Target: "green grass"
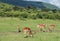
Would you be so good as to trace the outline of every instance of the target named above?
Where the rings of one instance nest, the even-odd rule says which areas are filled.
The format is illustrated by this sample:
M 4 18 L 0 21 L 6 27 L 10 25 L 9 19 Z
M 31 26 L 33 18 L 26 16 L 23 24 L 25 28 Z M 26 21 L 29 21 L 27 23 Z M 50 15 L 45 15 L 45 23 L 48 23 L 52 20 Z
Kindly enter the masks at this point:
M 28 19 L 25 21 L 20 20 L 17 18 L 1 18 L 0 16 L 0 41 L 60 41 L 60 30 L 59 32 L 60 28 L 60 21 L 59 20 L 55 20 L 43 19 L 31 20 L 33 19 Z M 20 29 L 23 31 L 23 28 L 27 26 L 28 28 L 29 26 L 32 30 L 36 31 L 36 32 L 32 38 L 28 37 L 29 38 L 24 38 L 24 35 L 22 31 L 21 33 L 17 33 L 17 25 L 20 24 Z M 39 32 L 39 28 L 36 27 L 37 24 L 41 24 L 39 23 L 43 24 L 42 23 L 46 24 L 46 31 L 48 29 L 48 25 L 51 24 L 55 24 L 56 25 L 55 30 L 55 31 L 51 33 L 47 32 Z M 58 31 L 57 32 L 57 30 L 58 30 Z

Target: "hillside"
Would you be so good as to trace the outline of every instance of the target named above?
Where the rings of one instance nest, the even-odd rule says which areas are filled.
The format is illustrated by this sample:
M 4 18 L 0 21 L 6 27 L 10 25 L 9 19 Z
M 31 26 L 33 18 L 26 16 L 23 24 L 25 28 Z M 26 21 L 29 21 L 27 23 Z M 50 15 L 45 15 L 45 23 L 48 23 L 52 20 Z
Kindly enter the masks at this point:
M 58 10 L 48 10 L 44 9 L 42 10 L 43 9 L 38 9 L 34 7 L 34 8 L 29 7 L 29 9 L 27 6 L 27 8 L 20 6 L 16 6 L 9 4 L 0 2 L 0 17 L 17 17 L 21 19 L 59 19 L 60 21 L 60 11 Z
M 18 0 L 0 0 L 0 2 L 2 2 L 12 4 L 17 6 L 21 6 L 25 7 L 30 6 L 42 9 L 49 9 L 53 10 L 54 9 L 59 10 L 59 8 L 51 4 L 42 2 L 38 2 L 34 1 L 36 2 L 32 1 L 28 1 Z

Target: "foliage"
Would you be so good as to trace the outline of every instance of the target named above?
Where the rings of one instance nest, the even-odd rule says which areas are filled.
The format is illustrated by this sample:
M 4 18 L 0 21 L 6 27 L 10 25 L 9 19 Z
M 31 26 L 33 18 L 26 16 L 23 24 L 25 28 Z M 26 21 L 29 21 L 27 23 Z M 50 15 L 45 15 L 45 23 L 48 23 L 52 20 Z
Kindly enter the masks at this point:
M 42 19 L 59 19 L 60 21 L 60 10 L 55 10 L 57 9 L 51 10 L 47 9 L 49 8 L 44 9 L 40 9 L 35 7 L 29 6 L 27 7 L 15 6 L 4 3 L 1 3 L 0 1 L 0 7 L 1 5 L 0 10 L 0 16 L 3 17 L 17 17 L 25 19 L 23 18 L 27 19 L 25 18 L 35 19 L 39 19 L 37 18 Z

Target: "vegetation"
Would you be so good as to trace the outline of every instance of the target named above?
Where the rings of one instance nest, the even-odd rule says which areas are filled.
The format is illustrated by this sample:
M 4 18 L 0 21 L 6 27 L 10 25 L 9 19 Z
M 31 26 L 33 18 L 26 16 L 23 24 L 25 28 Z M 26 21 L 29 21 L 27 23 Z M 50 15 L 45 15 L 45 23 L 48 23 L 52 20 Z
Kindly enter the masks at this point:
M 17 5 L 15 6 L 19 5 L 18 6 L 28 7 L 26 6 L 31 6 L 36 7 L 42 9 L 47 8 L 52 10 L 57 9 L 55 10 L 60 10 L 60 8 L 59 8 L 56 6 L 48 3 L 42 2 L 33 1 L 21 0 L 0 0 L 0 2 L 4 2 L 10 4 Z
M 55 10 L 50 10 L 46 8 L 47 9 L 40 9 L 35 7 L 29 6 L 27 7 L 15 6 L 4 3 L 1 3 L 0 1 L 0 16 L 3 17 L 17 17 L 21 19 L 22 18 L 26 19 L 24 18 L 31 19 L 59 19 L 60 21 L 60 11 L 59 13 L 60 10 L 53 9 Z

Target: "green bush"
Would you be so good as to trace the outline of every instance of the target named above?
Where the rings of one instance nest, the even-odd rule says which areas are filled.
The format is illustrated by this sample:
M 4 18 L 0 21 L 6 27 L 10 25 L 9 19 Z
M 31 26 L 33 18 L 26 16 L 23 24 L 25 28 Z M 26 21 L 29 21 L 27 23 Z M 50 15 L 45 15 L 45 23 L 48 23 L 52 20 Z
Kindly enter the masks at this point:
M 1 4 L 0 7 L 1 5 L 0 10 L 0 16 L 3 17 L 18 17 L 23 20 L 27 18 L 34 19 L 59 19 L 60 21 L 60 11 L 59 13 L 60 10 L 49 10 L 46 8 L 42 10 L 43 9 L 40 9 L 30 6 L 27 7 L 15 6 L 5 4 Z
M 28 14 L 24 13 L 23 13 L 18 16 L 21 18 L 28 18 Z
M 36 17 L 42 19 L 42 15 L 40 14 L 36 14 Z

